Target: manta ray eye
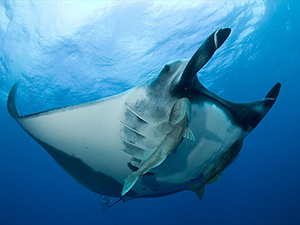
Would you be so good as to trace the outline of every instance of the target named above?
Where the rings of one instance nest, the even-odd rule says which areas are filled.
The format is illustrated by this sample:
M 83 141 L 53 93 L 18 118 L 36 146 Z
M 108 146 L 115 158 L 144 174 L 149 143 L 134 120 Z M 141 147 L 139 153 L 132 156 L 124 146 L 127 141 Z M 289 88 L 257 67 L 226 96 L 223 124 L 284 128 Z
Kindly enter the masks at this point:
M 164 70 L 165 72 L 169 72 L 170 68 L 170 66 L 169 65 L 165 65 Z

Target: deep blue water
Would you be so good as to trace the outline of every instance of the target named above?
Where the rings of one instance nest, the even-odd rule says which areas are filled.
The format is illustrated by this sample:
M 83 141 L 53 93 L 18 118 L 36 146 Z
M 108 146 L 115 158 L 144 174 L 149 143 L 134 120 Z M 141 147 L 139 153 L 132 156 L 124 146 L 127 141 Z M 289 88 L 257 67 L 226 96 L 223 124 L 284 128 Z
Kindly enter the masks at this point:
M 300 146 L 299 142 L 300 114 L 300 87 L 300 27 L 299 18 L 300 2 L 296 1 L 203 1 L 199 3 L 145 2 L 89 2 L 11 1 L 1 0 L 0 5 L 0 132 L 0 224 L 250 224 L 300 224 Z M 229 100 L 241 102 L 261 99 L 276 82 L 282 82 L 282 90 L 276 103 L 260 124 L 246 139 L 240 157 L 224 172 L 220 181 L 207 186 L 201 204 L 194 193 L 186 191 L 166 197 L 147 199 L 138 199 L 117 205 L 105 213 L 101 212 L 100 198 L 77 183 L 62 170 L 46 152 L 19 127 L 6 111 L 6 100 L 10 89 L 15 82 L 20 82 L 19 97 L 20 112 L 24 114 L 90 101 L 119 93 L 137 85 L 156 75 L 166 62 L 190 57 L 211 32 L 223 27 L 232 27 L 232 34 L 199 74 L 201 82 L 212 91 Z

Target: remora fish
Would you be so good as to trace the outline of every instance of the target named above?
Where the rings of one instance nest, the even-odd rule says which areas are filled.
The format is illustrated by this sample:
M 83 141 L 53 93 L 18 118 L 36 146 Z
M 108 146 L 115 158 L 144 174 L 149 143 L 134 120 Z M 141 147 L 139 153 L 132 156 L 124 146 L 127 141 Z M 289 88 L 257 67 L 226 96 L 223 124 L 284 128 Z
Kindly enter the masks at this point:
M 206 184 L 210 184 L 216 182 L 218 182 L 221 177 L 222 173 L 224 170 L 226 168 L 235 160 L 239 153 L 242 147 L 243 141 L 241 140 L 237 140 L 230 148 L 227 152 L 223 153 L 223 154 L 214 165 L 209 168 L 206 169 L 203 173 L 203 177 L 201 182 L 192 186 L 192 187 L 188 188 L 188 190 L 190 190 L 197 194 L 198 197 L 201 202 L 204 192 L 204 187 Z
M 202 182 L 204 172 L 215 165 L 224 153 L 228 151 L 238 140 L 242 141 L 260 122 L 276 101 L 281 86 L 278 82 L 262 100 L 246 103 L 234 103 L 226 100 L 207 90 L 199 81 L 197 73 L 209 60 L 230 34 L 230 28 L 223 28 L 212 33 L 193 55 L 191 59 L 178 60 L 166 65 L 156 77 L 121 94 L 104 99 L 77 105 L 21 116 L 16 105 L 17 89 L 15 84 L 9 94 L 7 105 L 9 113 L 24 130 L 45 149 L 62 168 L 79 183 L 93 192 L 103 195 L 120 198 L 124 201 L 136 198 L 164 196 L 185 190 L 194 185 Z M 148 150 L 157 148 L 165 136 L 159 136 L 156 126 L 168 120 L 173 106 L 180 98 L 187 98 L 191 101 L 192 120 L 189 125 L 195 136 L 195 141 L 183 140 L 176 150 L 176 154 L 171 153 L 162 164 L 151 171 L 151 176 L 146 174 L 140 178 L 125 196 L 121 195 L 124 179 L 138 168 L 143 156 Z
M 158 128 L 162 133 L 167 133 L 164 139 L 157 149 L 145 153 L 140 164 L 139 169 L 131 174 L 125 179 L 125 183 L 122 191 L 122 195 L 125 195 L 134 185 L 140 176 L 146 173 L 150 170 L 160 165 L 166 158 L 180 143 L 183 137 L 184 138 L 195 141 L 195 138 L 192 132 L 188 127 L 191 115 L 191 107 L 190 101 L 186 98 L 182 98 L 177 101 L 174 105 L 171 112 L 169 121 L 160 125 Z

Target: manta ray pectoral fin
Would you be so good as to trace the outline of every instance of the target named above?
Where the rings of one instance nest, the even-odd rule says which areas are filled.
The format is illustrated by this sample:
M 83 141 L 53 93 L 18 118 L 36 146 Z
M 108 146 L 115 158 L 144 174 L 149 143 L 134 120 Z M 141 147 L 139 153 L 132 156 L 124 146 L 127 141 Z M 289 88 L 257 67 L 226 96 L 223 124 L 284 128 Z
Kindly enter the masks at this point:
M 274 103 L 277 98 L 281 87 L 281 83 L 276 83 L 268 93 L 265 97 L 265 99 L 267 99 L 271 100 L 271 104 L 275 104 Z
M 201 183 L 197 183 L 199 184 L 196 184 L 188 188 L 187 190 L 189 190 L 193 192 L 198 196 L 200 202 L 202 200 L 204 193 L 204 185 Z
M 185 138 L 189 140 L 195 141 L 195 137 L 191 129 L 187 127 L 184 132 L 183 134 L 183 138 Z
M 124 181 L 125 182 L 122 190 L 122 196 L 123 196 L 134 186 L 137 181 L 139 177 L 137 173 L 138 172 L 134 172 L 128 176 Z
M 233 117 L 235 123 L 241 127 L 245 130 L 249 132 L 254 129 L 263 118 L 266 114 L 271 108 L 275 102 L 278 96 L 281 87 L 280 83 L 275 84 L 265 97 L 264 99 L 257 101 L 246 103 L 234 103 L 221 98 L 204 87 L 199 81 L 197 77 L 195 77 L 194 82 L 194 86 L 197 91 L 202 95 L 207 97 L 213 101 L 218 103 L 224 106 L 228 110 L 229 110 Z

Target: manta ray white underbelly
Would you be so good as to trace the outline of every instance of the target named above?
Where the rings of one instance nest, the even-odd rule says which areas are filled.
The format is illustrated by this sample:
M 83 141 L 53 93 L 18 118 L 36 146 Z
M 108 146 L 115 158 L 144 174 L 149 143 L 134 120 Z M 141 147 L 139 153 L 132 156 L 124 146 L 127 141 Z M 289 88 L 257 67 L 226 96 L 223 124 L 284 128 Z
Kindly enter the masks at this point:
M 217 180 L 222 172 L 237 156 L 242 145 L 242 141 L 260 121 L 274 104 L 280 89 L 280 83 L 275 85 L 263 100 L 249 103 L 233 103 L 225 100 L 212 93 L 202 86 L 197 77 L 197 73 L 206 63 L 227 38 L 230 33 L 230 28 L 225 28 L 216 31 L 201 45 L 191 59 L 175 61 L 165 66 L 157 77 L 142 84 L 122 94 L 93 102 L 52 110 L 24 116 L 19 114 L 16 104 L 17 84 L 11 90 L 8 100 L 8 111 L 21 127 L 44 148 L 65 171 L 76 180 L 91 191 L 104 195 L 121 198 L 125 200 L 141 197 L 154 197 L 166 195 L 188 189 L 194 191 L 201 198 L 204 185 Z M 168 121 L 172 108 L 177 101 L 183 98 L 187 98 L 191 105 L 191 119 L 189 127 L 194 133 L 195 141 L 182 139 L 176 149 L 159 165 L 140 177 L 132 188 L 123 197 L 121 194 L 125 178 L 139 168 L 143 156 L 147 152 L 158 148 L 163 142 L 165 135 L 157 130 L 157 125 Z

